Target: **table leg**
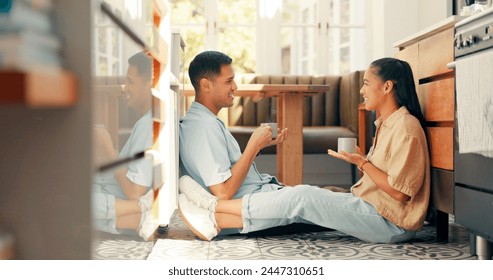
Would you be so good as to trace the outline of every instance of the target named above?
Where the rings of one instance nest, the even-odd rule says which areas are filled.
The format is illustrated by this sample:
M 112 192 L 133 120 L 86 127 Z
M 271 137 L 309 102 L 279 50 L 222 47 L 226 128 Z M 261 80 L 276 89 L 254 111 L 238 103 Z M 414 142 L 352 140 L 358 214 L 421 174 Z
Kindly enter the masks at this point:
M 287 93 L 277 98 L 277 110 L 278 126 L 281 128 L 288 128 L 288 138 L 281 144 L 277 148 L 277 157 L 278 175 L 279 179 L 283 184 L 292 186 L 297 185 L 302 183 L 303 165 L 303 119 L 302 114 L 303 106 L 303 94 L 295 93 Z

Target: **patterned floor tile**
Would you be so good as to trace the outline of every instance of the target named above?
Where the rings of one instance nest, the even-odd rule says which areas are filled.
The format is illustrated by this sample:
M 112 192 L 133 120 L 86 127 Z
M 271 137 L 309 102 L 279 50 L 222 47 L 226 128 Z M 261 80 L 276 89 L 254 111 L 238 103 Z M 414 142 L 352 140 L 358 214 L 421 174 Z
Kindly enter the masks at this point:
M 257 238 L 262 256 L 262 259 L 273 260 L 313 260 L 318 258 L 313 252 L 313 248 L 302 238 L 299 237 L 301 236 L 296 234 L 294 235 L 289 235 L 266 237 L 261 237 Z
M 163 235 L 159 235 L 155 242 L 143 242 L 137 237 L 127 237 L 120 235 L 99 239 L 94 246 L 94 259 L 114 259 L 185 260 L 260 260 L 364 260 L 368 259 L 383 260 L 431 260 L 438 259 L 473 260 L 478 258 L 470 255 L 468 231 L 451 220 L 449 228 L 449 242 L 439 242 L 436 238 L 436 228 L 431 225 L 426 225 L 418 231 L 415 237 L 407 243 L 391 244 L 377 244 L 367 243 L 338 231 L 316 229 L 310 232 L 299 231 L 299 227 L 274 230 L 262 232 L 258 234 L 240 235 L 229 235 L 218 236 L 210 242 L 201 241 L 186 226 L 177 214 Z
M 165 239 L 159 239 L 156 243 L 152 249 L 147 259 L 150 260 L 206 260 L 208 257 L 210 244 L 207 242 L 199 240 L 187 240 Z
M 330 232 L 307 234 L 305 239 L 312 249 L 314 255 L 316 255 L 318 259 L 328 260 L 329 259 L 345 260 L 356 259 L 370 259 L 369 255 L 364 251 L 359 248 L 361 241 L 353 237 L 337 231 Z
M 367 244 L 360 247 L 367 252 L 369 256 L 373 259 L 402 260 L 442 260 L 447 259 L 451 260 L 474 259 L 470 254 L 468 248 L 453 246 L 426 244 Z
M 243 236 L 222 236 L 210 242 L 209 260 L 258 260 L 262 258 L 261 252 L 256 238 L 250 238 Z
M 99 240 L 93 243 L 93 259 L 102 260 L 145 260 L 151 251 L 153 247 L 154 243 L 152 242 L 137 241 L 131 240 L 121 240 L 109 239 L 107 240 Z

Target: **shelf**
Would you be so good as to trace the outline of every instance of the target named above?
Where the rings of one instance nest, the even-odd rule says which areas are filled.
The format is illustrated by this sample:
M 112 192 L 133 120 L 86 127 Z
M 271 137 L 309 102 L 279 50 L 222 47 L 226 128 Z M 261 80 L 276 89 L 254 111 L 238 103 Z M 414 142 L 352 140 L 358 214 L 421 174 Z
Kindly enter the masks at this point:
M 122 21 L 122 19 L 113 13 L 110 5 L 105 2 L 101 2 L 101 11 L 105 13 L 114 23 L 138 45 L 141 47 L 150 55 L 160 63 L 167 64 L 167 46 L 165 42 L 160 38 L 155 38 L 155 46 L 149 46 L 141 36 L 130 27 Z
M 157 26 L 162 18 L 168 13 L 168 8 L 165 2 L 163 1 L 158 0 L 154 0 L 153 3 L 154 22 Z
M 150 53 L 160 62 L 160 63 L 165 65 L 168 64 L 168 44 L 163 40 L 162 36 L 160 36 L 158 28 L 157 29 L 154 25 L 152 28 L 153 36 L 151 44 L 152 44 L 152 48 L 155 52 L 155 54 Z
M 0 97 L 0 104 L 23 104 L 32 107 L 48 108 L 51 107 L 69 107 L 74 105 L 77 100 L 76 79 L 70 72 L 33 72 L 29 73 L 14 71 L 0 71 L 0 83 L 4 88 Z
M 167 5 L 164 1 L 158 0 L 154 0 L 153 3 L 153 11 L 161 17 L 163 17 L 168 13 L 168 9 Z

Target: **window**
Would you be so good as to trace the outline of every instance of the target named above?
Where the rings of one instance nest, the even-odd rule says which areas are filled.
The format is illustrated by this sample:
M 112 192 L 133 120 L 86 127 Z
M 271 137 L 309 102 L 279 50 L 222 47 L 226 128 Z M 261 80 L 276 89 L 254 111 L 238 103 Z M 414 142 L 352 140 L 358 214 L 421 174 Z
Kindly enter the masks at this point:
M 171 18 L 171 26 L 179 29 L 187 45 L 185 56 L 185 68 L 199 51 L 210 49 L 222 51 L 233 58 L 236 71 L 240 73 L 291 74 L 340 74 L 366 68 L 365 49 L 365 0 L 246 0 L 242 1 L 230 0 L 170 0 Z
M 117 75 L 121 75 L 123 71 L 122 66 L 121 48 L 122 44 L 122 31 L 110 23 L 108 18 L 99 13 L 95 13 L 95 18 L 94 22 L 95 26 L 95 36 L 93 52 L 95 60 L 93 72 L 98 76 Z M 115 8 L 114 13 L 121 18 L 122 14 L 120 9 Z
M 170 0 L 171 12 L 171 26 L 179 29 L 187 46 L 185 57 L 185 67 L 187 68 L 190 62 L 197 53 L 206 50 L 219 50 L 231 56 L 234 60 L 238 72 L 248 73 L 249 72 L 255 72 L 255 39 L 256 17 L 256 1 L 218 0 Z

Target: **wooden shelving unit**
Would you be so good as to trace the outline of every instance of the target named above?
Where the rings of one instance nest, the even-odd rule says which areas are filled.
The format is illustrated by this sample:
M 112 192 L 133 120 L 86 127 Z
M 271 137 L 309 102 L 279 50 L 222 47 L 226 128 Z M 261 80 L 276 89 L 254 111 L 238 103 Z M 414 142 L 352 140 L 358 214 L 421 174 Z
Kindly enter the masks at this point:
M 0 104 L 23 104 L 29 107 L 69 107 L 74 105 L 77 101 L 77 83 L 74 75 L 66 71 L 53 73 L 51 72 L 33 72 L 27 73 L 15 71 L 10 71 L 2 70 L 0 73 L 0 85 L 1 83 L 4 91 L 0 95 Z
M 101 1 L 53 0 L 53 12 L 52 16 L 54 31 L 62 39 L 63 47 L 61 53 L 66 71 L 53 75 L 48 72 L 30 72 L 0 71 L 0 81 L 2 88 L 0 95 L 0 129 L 2 133 L 0 144 L 4 148 L 0 157 L 0 219 L 2 226 L 10 230 L 15 239 L 15 258 L 32 260 L 45 259 L 93 259 L 93 244 L 95 240 L 91 205 L 93 177 L 97 171 L 94 167 L 92 134 L 94 113 L 97 107 L 94 91 L 95 80 L 93 73 L 93 44 L 94 18 L 101 8 Z M 169 90 L 169 84 L 166 91 L 160 90 L 165 83 L 160 81 L 169 60 L 166 44 L 145 42 L 139 35 L 134 37 L 142 43 L 142 49 L 148 51 L 154 60 L 156 78 L 154 82 L 160 92 L 157 96 L 157 103 Z M 153 7 L 161 7 L 153 12 L 153 19 L 156 29 L 166 11 L 166 0 L 154 2 Z M 159 137 L 165 118 L 155 118 L 155 139 Z M 163 173 L 156 173 L 154 188 L 162 186 Z M 130 36 L 143 33 L 129 28 L 122 30 Z M 162 162 L 157 162 L 153 169 L 162 172 L 163 168 Z M 165 149 L 162 144 L 149 149 Z
M 114 14 L 110 5 L 104 1 L 100 3 L 101 11 L 109 17 L 113 23 L 117 26 L 132 40 L 152 57 L 153 61 L 153 93 L 152 97 L 153 109 L 153 145 L 146 152 L 154 155 L 159 154 L 160 148 L 159 141 L 159 137 L 165 121 L 164 110 L 164 94 L 159 82 L 161 78 L 168 61 L 168 46 L 161 36 L 159 30 L 162 18 L 167 12 L 166 6 L 160 1 L 153 1 L 152 20 L 152 24 L 153 35 L 151 42 L 147 42 L 120 18 Z M 163 183 L 161 179 L 163 178 L 162 174 L 157 174 L 154 181 L 154 186 L 157 192 Z M 123 165 L 132 160 L 138 160 L 143 156 L 136 156 L 129 159 L 120 161 Z M 162 162 L 157 158 L 154 166 L 161 166 Z M 114 167 L 119 164 L 109 164 Z
M 92 164 L 91 150 L 92 146 L 91 125 L 93 106 L 91 95 L 92 76 L 91 71 L 91 33 L 94 8 L 92 1 L 62 0 L 53 0 L 53 10 L 51 16 L 53 23 L 53 32 L 63 41 L 61 54 L 65 71 L 54 74 L 48 71 L 32 72 L 0 71 L 1 88 L 0 93 L 0 129 L 2 133 L 0 144 L 4 148 L 0 157 L 0 220 L 3 227 L 9 230 L 15 240 L 15 258 L 31 260 L 70 259 L 90 259 L 92 252 L 91 194 Z
M 167 101 L 171 93 L 169 73 L 167 67 L 170 62 L 168 42 L 164 40 L 163 36 L 171 35 L 170 30 L 162 30 L 163 26 L 168 29 L 170 27 L 162 22 L 168 13 L 168 8 L 164 0 L 153 0 L 150 22 L 152 31 L 152 37 L 148 40 L 144 40 L 139 32 L 137 32 L 123 20 L 114 13 L 112 8 L 108 3 L 100 2 L 100 10 L 109 17 L 113 23 L 135 43 L 145 51 L 153 60 L 152 103 L 153 139 L 152 146 L 145 150 L 144 154 L 153 157 L 153 184 L 155 202 L 159 199 L 159 203 L 155 203 L 153 209 L 154 216 L 160 221 L 169 219 L 164 217 L 168 217 L 176 206 L 176 198 L 172 193 L 177 192 L 177 180 L 166 175 L 169 169 L 172 159 L 168 158 L 163 158 L 163 154 L 168 154 L 172 157 L 176 152 L 173 146 L 173 151 L 169 151 L 170 147 L 167 141 L 170 136 L 169 129 L 166 125 L 167 121 Z M 130 161 L 142 158 L 143 154 L 141 156 L 124 160 L 119 164 L 126 164 Z M 159 193 L 164 184 L 168 185 L 166 193 L 162 195 Z M 120 163 L 110 163 L 109 167 L 115 167 Z M 161 211 L 159 205 L 164 205 L 165 210 Z M 176 166 L 178 166 L 178 156 L 176 153 Z M 172 144 L 177 143 L 177 139 L 171 140 Z M 172 176 L 177 178 L 178 172 Z M 175 191 L 170 191 L 170 188 L 175 189 Z M 174 134 L 179 133 L 175 130 Z

